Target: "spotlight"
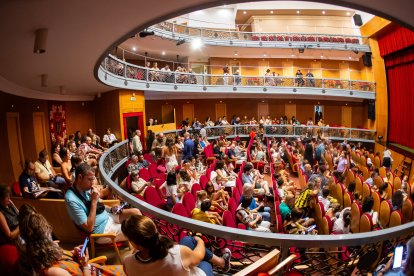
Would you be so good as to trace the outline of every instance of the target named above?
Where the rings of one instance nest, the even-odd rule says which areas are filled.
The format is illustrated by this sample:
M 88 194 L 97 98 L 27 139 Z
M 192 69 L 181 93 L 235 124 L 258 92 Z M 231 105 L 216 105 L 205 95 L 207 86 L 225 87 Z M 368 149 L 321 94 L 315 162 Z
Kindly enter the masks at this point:
M 185 43 L 187 41 L 185 39 L 181 39 L 177 41 L 176 46 L 179 46 Z
M 140 37 L 143 38 L 149 36 L 151 36 L 155 34 L 154 31 L 150 31 L 144 30 L 146 31 L 141 31 L 139 34 Z
M 202 44 L 202 40 L 200 38 L 196 38 L 192 40 L 191 45 L 193 49 L 197 49 L 201 48 Z
M 299 53 L 304 53 L 305 49 L 304 48 L 300 48 L 298 49 Z
M 36 30 L 35 35 L 34 49 L 33 52 L 39 54 L 45 53 L 46 51 L 47 37 L 48 33 L 48 29 L 44 28 Z

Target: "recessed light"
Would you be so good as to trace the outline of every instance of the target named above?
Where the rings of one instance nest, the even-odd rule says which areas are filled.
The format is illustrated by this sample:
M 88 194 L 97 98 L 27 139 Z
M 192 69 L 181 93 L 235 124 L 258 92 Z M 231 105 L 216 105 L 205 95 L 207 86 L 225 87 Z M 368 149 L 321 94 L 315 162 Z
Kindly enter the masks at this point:
M 162 55 L 165 55 L 167 53 L 164 51 L 162 51 Z
M 272 10 L 269 12 L 272 14 L 275 12 Z
M 247 14 L 247 11 L 243 11 L 243 14 Z
M 202 40 L 200 38 L 196 38 L 192 40 L 191 45 L 193 49 L 197 49 L 201 48 L 201 47 L 203 44 Z
M 298 14 L 300 14 L 300 11 L 298 10 L 295 12 Z
M 323 58 L 325 56 L 322 55 L 319 57 Z
M 352 59 L 351 55 L 350 57 L 349 55 L 349 59 Z
M 268 55 L 264 54 L 263 53 L 263 57 L 266 57 Z
M 296 55 L 293 54 L 290 56 L 294 57 Z
M 325 14 L 327 12 L 323 11 L 322 10 L 322 14 Z
M 236 56 L 238 55 L 237 51 L 233 54 Z
M 349 16 L 350 14 L 350 12 L 347 12 L 346 15 Z
M 135 51 L 138 49 L 136 47 L 132 47 L 132 50 Z

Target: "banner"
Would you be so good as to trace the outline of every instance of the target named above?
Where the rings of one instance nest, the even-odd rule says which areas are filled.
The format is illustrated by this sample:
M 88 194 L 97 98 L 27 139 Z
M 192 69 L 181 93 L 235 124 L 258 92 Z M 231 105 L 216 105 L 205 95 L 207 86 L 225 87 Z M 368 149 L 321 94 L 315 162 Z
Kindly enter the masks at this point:
M 66 141 L 67 137 L 66 132 L 66 114 L 65 103 L 59 102 L 49 102 L 49 128 L 51 137 L 51 141 L 53 145 L 57 140 L 60 144 L 62 144 Z

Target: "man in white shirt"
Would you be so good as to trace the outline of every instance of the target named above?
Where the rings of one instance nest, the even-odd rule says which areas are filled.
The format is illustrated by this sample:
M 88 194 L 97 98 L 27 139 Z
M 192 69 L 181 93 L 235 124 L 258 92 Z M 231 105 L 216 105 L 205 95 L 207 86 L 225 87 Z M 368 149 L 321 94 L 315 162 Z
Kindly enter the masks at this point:
M 138 154 L 142 153 L 143 148 L 142 145 L 140 138 L 141 134 L 141 132 L 140 130 L 136 130 L 135 135 L 132 140 L 132 142 L 133 152 L 138 155 Z
M 35 175 L 38 181 L 41 182 L 47 182 L 48 186 L 55 188 L 61 188 L 65 186 L 66 182 L 64 178 L 57 175 L 50 163 L 48 159 L 48 153 L 46 149 L 43 149 L 39 154 L 39 158 L 35 163 Z
M 117 141 L 117 140 L 116 136 L 112 133 L 111 134 L 111 129 L 109 128 L 107 128 L 106 133 L 103 137 L 103 141 L 106 145 L 106 147 L 109 147 L 114 145 Z
M 200 134 L 200 135 L 203 140 L 205 136 L 206 138 L 206 130 L 203 125 L 202 127 L 201 125 Z

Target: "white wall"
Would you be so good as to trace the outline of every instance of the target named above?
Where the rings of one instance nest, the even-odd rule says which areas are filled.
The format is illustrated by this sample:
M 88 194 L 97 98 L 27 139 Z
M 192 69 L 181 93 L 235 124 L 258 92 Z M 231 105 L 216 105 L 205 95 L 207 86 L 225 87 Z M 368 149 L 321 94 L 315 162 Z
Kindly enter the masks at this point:
M 188 26 L 195 27 L 213 28 L 226 29 L 235 29 L 235 22 L 236 10 L 233 8 L 228 8 L 220 7 L 218 8 L 214 8 L 203 10 L 198 11 L 188 14 Z

